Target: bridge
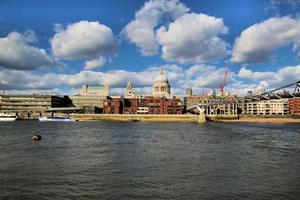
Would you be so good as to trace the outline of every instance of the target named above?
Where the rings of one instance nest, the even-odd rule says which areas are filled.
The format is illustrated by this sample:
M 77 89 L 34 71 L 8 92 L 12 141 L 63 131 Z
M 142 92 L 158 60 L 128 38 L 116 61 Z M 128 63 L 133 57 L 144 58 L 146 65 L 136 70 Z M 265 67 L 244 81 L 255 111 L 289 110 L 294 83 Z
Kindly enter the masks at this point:
M 274 99 L 289 98 L 300 97 L 300 81 L 296 81 L 296 82 L 291 83 L 275 89 L 265 92 L 264 93 L 252 96 L 245 96 L 246 99 L 250 101 L 254 101 Z
M 192 105 L 185 110 L 189 111 L 193 111 L 197 113 L 199 113 L 199 120 L 205 122 L 205 111 L 207 115 L 207 110 L 213 107 L 215 108 L 221 105 L 228 106 L 232 106 L 233 112 L 232 114 L 238 114 L 238 104 L 242 104 L 250 102 L 264 100 L 288 98 L 300 97 L 300 81 L 296 81 L 296 82 L 291 83 L 256 95 L 249 94 L 244 97 L 237 97 L 233 99 L 227 99 L 220 97 L 210 99 L 210 102 L 206 103 L 197 103 Z

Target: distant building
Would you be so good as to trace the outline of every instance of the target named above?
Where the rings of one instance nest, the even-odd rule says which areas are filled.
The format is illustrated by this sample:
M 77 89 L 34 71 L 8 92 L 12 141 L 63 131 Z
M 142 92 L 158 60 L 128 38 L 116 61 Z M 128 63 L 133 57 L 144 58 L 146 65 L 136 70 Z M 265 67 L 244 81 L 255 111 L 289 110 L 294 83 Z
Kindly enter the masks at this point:
M 247 102 L 246 104 L 247 99 L 244 97 L 238 97 L 239 101 L 238 102 L 238 114 L 246 114 L 247 106 Z
M 152 95 L 138 95 L 134 94 L 132 85 L 130 81 L 128 83 L 125 92 L 124 96 L 111 96 L 107 98 L 104 102 L 103 107 L 103 112 L 107 114 L 182 114 L 183 107 L 181 98 L 172 97 L 170 93 L 170 85 L 163 69 L 160 69 L 159 74 L 155 77 L 153 85 Z
M 297 98 L 290 98 L 289 100 L 289 104 L 290 114 L 293 116 L 300 116 L 300 99 L 299 97 Z
M 109 94 L 109 90 L 108 86 L 104 86 L 100 85 L 95 86 L 83 85 L 80 91 L 79 95 L 82 96 L 108 96 Z
M 133 88 L 131 82 L 129 81 L 126 88 L 125 92 L 125 96 L 134 96 Z
M 266 89 L 258 89 L 260 90 L 252 91 L 252 95 L 260 95 L 265 93 L 266 91 Z
M 108 100 L 104 100 L 103 105 L 103 113 L 108 114 L 122 114 L 123 112 L 123 101 L 121 97 L 120 96 L 112 97 L 114 96 L 110 96 L 106 99 Z
M 252 97 L 253 96 L 253 92 L 251 91 L 247 91 L 246 97 L 247 96 L 248 97 Z
M 236 100 L 237 97 L 232 95 L 224 96 L 216 96 L 213 92 L 209 94 L 211 95 L 191 96 L 187 96 L 186 99 L 186 108 L 188 109 L 194 105 L 199 105 L 203 104 L 204 105 L 208 105 L 206 108 L 205 113 L 207 115 L 236 115 L 240 113 L 238 104 L 233 102 L 229 103 L 226 103 L 226 101 L 230 102 L 231 101 Z M 217 105 L 210 105 L 209 104 L 217 101 L 224 101 L 224 103 L 221 103 Z
M 155 96 L 161 96 L 169 97 L 171 95 L 170 90 L 170 85 L 168 80 L 163 69 L 160 69 L 160 73 L 155 77 L 152 90 L 152 95 Z
M 110 97 L 105 101 L 104 102 L 104 113 L 109 114 L 182 114 L 182 102 L 180 98 L 170 98 L 150 96 L 139 96 L 137 97 Z
M 192 89 L 193 88 L 187 88 L 186 91 L 186 96 L 193 96 Z
M 69 96 L 75 106 L 84 110 L 84 113 L 102 113 L 103 111 L 103 104 L 104 100 L 106 100 L 109 93 L 109 89 L 108 86 L 95 86 L 83 85 L 78 95 Z
M 265 116 L 276 115 L 289 115 L 289 103 L 288 99 L 272 99 L 268 100 L 263 100 L 250 102 L 246 103 L 246 114 L 253 115 L 261 115 Z
M 215 98 L 217 95 L 217 93 L 215 89 L 214 89 L 210 91 L 209 91 L 207 95 L 208 96 L 212 97 L 210 98 Z M 225 96 L 227 96 L 226 94 Z M 202 96 L 203 96 L 203 95 L 202 94 Z
M 56 96 L 41 94 L 34 94 L 30 95 L 0 95 L 0 112 L 3 113 L 3 112 L 10 113 L 15 113 L 19 116 L 27 118 L 31 118 L 46 115 L 46 111 L 47 112 L 53 108 L 64 107 L 68 107 L 72 106 L 72 103 L 70 99 L 66 96 Z

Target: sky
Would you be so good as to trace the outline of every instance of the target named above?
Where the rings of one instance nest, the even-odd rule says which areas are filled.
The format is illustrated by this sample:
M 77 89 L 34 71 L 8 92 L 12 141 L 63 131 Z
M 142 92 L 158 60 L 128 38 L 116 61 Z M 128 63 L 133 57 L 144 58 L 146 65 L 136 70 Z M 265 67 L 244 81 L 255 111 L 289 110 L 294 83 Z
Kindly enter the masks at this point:
M 171 85 L 171 93 L 175 95 L 183 95 L 188 87 L 192 88 L 195 95 L 206 93 L 214 89 L 219 91 L 219 85 L 224 79 L 225 70 L 229 72 L 224 90 L 240 96 L 251 90 L 271 89 L 300 80 L 300 0 L 196 0 L 103 0 L 99 1 L 55 0 L 30 0 L 26 1 L 0 0 L 0 89 L 8 93 L 40 93 L 68 95 L 78 93 L 80 87 L 85 84 L 94 85 L 109 85 L 111 95 L 123 95 L 127 82 L 131 80 L 135 93 L 151 93 L 153 81 L 160 68 L 164 69 Z

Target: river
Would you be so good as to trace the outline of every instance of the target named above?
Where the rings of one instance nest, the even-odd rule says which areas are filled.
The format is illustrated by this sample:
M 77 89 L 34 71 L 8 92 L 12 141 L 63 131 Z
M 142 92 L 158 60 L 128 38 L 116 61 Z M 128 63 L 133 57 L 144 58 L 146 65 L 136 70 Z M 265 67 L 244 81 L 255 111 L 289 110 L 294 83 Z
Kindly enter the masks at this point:
M 146 123 L 134 122 L 130 123 L 110 122 L 56 122 L 18 121 L 16 122 L 0 122 L 0 199 L 114 199 L 181 199 L 289 199 L 299 199 L 300 195 L 300 124 L 236 123 L 215 123 L 211 122 L 203 124 L 191 123 Z M 44 138 L 40 141 L 31 141 L 32 134 L 39 134 Z

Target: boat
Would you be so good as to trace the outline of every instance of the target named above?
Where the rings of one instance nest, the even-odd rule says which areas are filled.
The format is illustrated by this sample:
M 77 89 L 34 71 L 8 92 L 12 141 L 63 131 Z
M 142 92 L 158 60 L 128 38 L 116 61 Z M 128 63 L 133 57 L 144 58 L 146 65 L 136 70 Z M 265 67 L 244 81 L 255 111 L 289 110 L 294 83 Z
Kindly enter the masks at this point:
M 40 121 L 44 122 L 49 121 L 60 122 L 58 121 L 65 122 L 72 122 L 76 121 L 76 119 L 68 117 L 40 117 L 39 120 Z
M 16 121 L 17 119 L 17 118 L 16 114 L 2 113 L 0 113 L 0 121 Z

